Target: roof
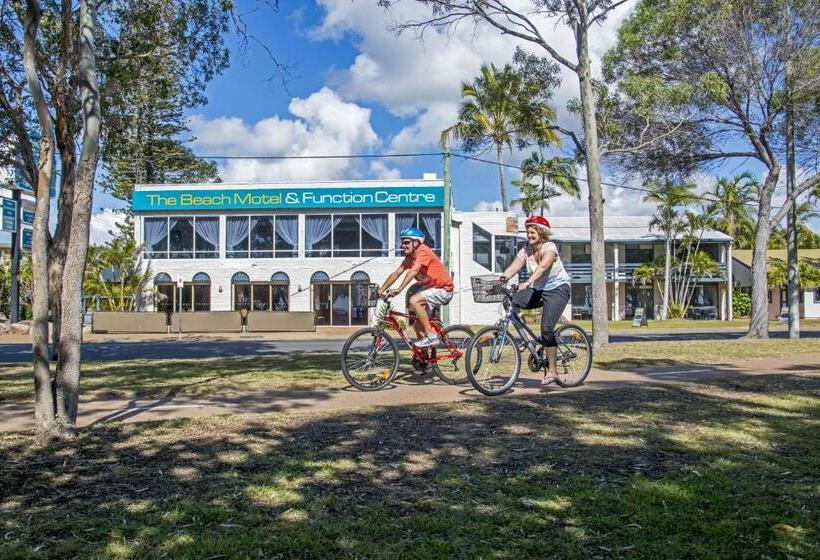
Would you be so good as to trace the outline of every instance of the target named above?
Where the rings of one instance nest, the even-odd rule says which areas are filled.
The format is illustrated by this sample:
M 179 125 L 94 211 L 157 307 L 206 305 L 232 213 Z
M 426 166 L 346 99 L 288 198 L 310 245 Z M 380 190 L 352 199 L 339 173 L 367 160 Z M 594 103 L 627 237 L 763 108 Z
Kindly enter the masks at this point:
M 734 259 L 750 268 L 751 269 L 753 250 L 746 250 L 736 249 L 731 253 Z M 820 249 L 799 249 L 798 254 L 799 258 L 804 259 L 820 260 Z M 767 250 L 767 251 L 767 259 L 777 259 L 783 261 L 788 261 L 787 249 Z
M 665 240 L 665 235 L 657 230 L 650 229 L 651 216 L 604 216 L 604 239 L 608 242 L 657 242 Z M 578 217 L 549 217 L 554 240 L 568 242 L 590 242 L 589 218 L 585 216 Z M 701 238 L 705 241 L 730 242 L 732 238 L 724 233 L 712 230 L 706 230 Z M 519 223 L 521 228 L 525 218 L 521 217 Z
M 138 183 L 134 185 L 134 191 L 171 190 L 185 190 L 189 189 L 206 190 L 247 189 L 294 188 L 341 188 L 374 187 L 388 188 L 401 187 L 411 187 L 415 186 L 428 187 L 443 186 L 444 182 L 442 178 L 437 178 L 432 174 L 426 174 L 422 179 L 360 180 L 308 181 L 266 182 L 234 182 L 212 183 L 184 183 L 172 184 L 150 183 Z

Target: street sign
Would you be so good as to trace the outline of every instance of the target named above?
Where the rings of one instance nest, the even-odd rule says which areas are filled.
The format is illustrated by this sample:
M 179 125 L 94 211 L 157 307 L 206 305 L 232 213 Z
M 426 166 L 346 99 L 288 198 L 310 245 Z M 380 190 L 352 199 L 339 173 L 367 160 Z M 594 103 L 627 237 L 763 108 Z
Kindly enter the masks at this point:
M 15 233 L 17 232 L 17 201 L 10 199 L 2 198 L 2 216 L 0 216 L 0 230 Z
M 23 227 L 21 230 L 21 249 L 24 251 L 31 252 L 33 231 L 31 228 Z
M 34 225 L 34 206 L 31 204 L 23 201 L 21 209 L 21 223 L 24 225 Z

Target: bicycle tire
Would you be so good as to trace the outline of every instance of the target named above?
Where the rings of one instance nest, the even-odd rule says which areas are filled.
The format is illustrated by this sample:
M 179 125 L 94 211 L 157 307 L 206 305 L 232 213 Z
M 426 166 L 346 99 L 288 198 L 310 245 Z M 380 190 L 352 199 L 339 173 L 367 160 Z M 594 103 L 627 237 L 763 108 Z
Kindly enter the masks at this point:
M 555 331 L 555 337 L 558 342 L 559 361 L 558 366 L 558 376 L 555 383 L 564 388 L 578 387 L 584 383 L 590 372 L 592 363 L 592 350 L 589 336 L 580 326 L 569 323 L 562 326 Z M 567 372 L 569 361 L 565 359 L 564 351 L 571 351 L 579 358 L 582 351 L 585 355 L 578 364 L 583 367 L 577 368 L 577 372 L 571 381 L 562 378 L 562 368 Z
M 390 384 L 396 377 L 399 365 L 399 351 L 395 340 L 386 333 L 379 329 L 368 327 L 355 332 L 346 340 L 341 353 L 341 365 L 344 376 L 350 385 L 361 391 L 373 391 L 381 389 Z M 378 335 L 380 339 L 380 346 L 377 353 L 382 352 L 387 348 L 389 353 L 383 367 L 378 366 L 372 374 L 374 383 L 370 384 L 363 383 L 355 377 L 351 368 L 351 348 L 358 339 L 362 339 L 362 344 L 367 343 L 368 339 L 374 341 Z M 373 343 L 371 341 L 368 346 L 368 356 L 365 360 L 365 364 L 367 364 Z M 385 375 L 384 371 L 388 366 L 390 368 Z
M 464 368 L 459 364 L 465 364 L 466 350 L 474 335 L 474 331 L 467 326 L 458 324 L 449 326 L 442 330 L 442 334 L 464 352 L 461 357 L 454 360 L 449 359 L 434 363 L 429 366 L 441 380 L 448 384 L 453 385 L 468 383 L 468 377 Z M 444 353 L 449 352 L 449 348 L 443 340 L 433 350 L 440 353 Z M 451 336 L 453 333 L 460 333 L 460 336 Z M 459 370 L 463 372 L 463 375 L 458 375 Z
M 498 326 L 488 326 L 478 331 L 468 345 L 465 363 L 468 377 L 475 389 L 487 396 L 498 396 L 507 392 L 515 383 L 520 375 L 522 358 L 520 350 L 509 332 L 502 332 Z M 501 355 L 493 359 L 493 354 L 497 348 L 496 343 L 497 339 L 501 339 L 501 351 L 504 352 L 504 347 L 508 348 L 506 356 L 512 359 L 511 363 L 500 366 L 502 370 L 511 365 L 512 370 L 507 373 L 492 376 L 490 380 L 480 373 L 480 368 L 486 365 L 490 368 L 501 361 Z M 497 378 L 498 383 L 490 381 Z

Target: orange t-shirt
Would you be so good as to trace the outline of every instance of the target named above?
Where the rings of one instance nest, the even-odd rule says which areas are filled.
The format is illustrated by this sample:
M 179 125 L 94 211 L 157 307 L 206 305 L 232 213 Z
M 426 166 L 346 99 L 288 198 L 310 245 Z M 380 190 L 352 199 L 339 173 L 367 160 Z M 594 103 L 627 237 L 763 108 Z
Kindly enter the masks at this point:
M 410 255 L 406 257 L 402 263 L 401 267 L 406 270 L 411 269 L 417 262 L 421 264 L 421 268 L 415 279 L 426 288 L 440 288 L 449 291 L 453 291 L 453 284 L 451 275 L 446 271 L 442 262 L 435 254 L 430 247 L 422 244 Z

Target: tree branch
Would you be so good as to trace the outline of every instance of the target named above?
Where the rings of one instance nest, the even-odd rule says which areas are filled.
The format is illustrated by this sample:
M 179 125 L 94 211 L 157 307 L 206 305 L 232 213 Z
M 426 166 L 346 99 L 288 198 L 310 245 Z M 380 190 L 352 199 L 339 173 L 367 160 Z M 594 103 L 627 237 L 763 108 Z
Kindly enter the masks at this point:
M 800 184 L 795 186 L 792 193 L 788 195 L 785 201 L 779 210 L 769 222 L 770 228 L 773 229 L 780 224 L 799 196 L 805 192 L 820 186 L 820 173 L 817 173 Z

